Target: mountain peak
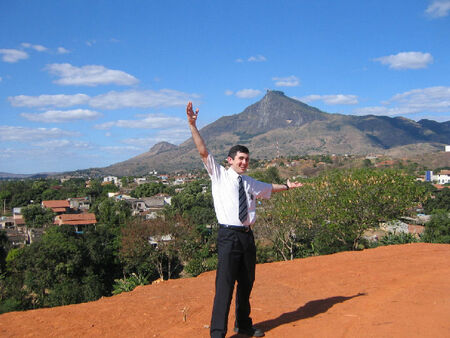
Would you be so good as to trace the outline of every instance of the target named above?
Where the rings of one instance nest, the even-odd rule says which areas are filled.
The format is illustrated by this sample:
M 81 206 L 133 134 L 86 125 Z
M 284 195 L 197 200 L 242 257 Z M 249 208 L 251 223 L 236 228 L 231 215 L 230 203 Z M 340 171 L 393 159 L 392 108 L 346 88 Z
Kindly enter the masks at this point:
M 268 89 L 265 96 L 285 96 L 285 93 L 283 91 L 273 90 Z
M 152 147 L 150 148 L 149 153 L 149 154 L 154 155 L 167 151 L 172 150 L 177 148 L 177 146 L 168 142 L 163 141 L 156 144 Z

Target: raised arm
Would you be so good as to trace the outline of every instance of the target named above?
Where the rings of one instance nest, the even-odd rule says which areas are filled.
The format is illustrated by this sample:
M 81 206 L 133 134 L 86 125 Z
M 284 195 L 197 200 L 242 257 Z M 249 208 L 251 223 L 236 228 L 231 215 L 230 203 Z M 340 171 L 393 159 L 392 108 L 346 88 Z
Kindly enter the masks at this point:
M 198 115 L 199 109 L 197 108 L 194 113 L 192 102 L 188 102 L 186 109 L 187 117 L 193 140 L 195 144 L 203 162 L 206 163 L 208 155 L 208 151 L 206 147 L 205 143 L 198 130 L 196 126 L 196 122 Z
M 303 184 L 299 182 L 290 182 L 288 179 L 286 184 L 272 184 L 272 192 L 276 192 L 285 191 L 290 189 L 297 188 L 303 186 Z

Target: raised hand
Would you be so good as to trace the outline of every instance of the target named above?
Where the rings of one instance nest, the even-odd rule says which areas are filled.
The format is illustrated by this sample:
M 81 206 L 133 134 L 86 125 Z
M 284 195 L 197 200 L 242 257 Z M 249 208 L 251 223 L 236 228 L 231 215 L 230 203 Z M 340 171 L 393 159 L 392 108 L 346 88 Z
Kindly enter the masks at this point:
M 198 116 L 199 111 L 198 107 L 194 112 L 192 103 L 193 102 L 189 101 L 186 108 L 187 118 L 190 125 L 194 125 L 196 124 L 196 120 Z

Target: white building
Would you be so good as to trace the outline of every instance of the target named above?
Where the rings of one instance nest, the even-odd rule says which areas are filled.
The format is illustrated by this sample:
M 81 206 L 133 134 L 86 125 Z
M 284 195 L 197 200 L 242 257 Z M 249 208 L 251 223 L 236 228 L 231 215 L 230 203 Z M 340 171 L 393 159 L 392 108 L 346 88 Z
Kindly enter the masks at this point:
M 440 184 L 445 184 L 450 183 L 450 170 L 440 170 L 442 171 L 438 174 L 433 174 L 433 172 L 431 171 L 427 171 L 425 175 L 425 180 L 430 182 L 434 182 Z
M 103 182 L 111 182 L 118 186 L 119 184 L 119 178 L 115 176 L 107 176 L 103 178 Z
M 445 148 L 445 152 L 450 152 L 450 145 L 446 145 Z

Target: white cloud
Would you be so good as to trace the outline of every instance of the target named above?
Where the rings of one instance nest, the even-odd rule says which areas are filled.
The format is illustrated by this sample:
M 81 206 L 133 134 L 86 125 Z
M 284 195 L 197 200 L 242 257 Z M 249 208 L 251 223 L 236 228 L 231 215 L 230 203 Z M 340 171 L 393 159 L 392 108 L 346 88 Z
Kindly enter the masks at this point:
M 104 130 L 105 129 L 109 129 L 113 127 L 126 128 L 143 129 L 166 128 L 174 128 L 172 127 L 185 123 L 185 121 L 179 118 L 162 115 L 152 114 L 147 114 L 142 119 L 130 120 L 124 120 L 112 121 L 100 124 L 95 126 L 95 128 Z
M 401 110 L 400 112 L 398 108 L 397 109 L 393 108 L 389 108 L 384 106 L 370 106 L 372 107 L 367 107 L 359 108 L 355 109 L 355 113 L 359 115 L 372 115 L 389 116 L 401 114 Z
M 160 142 L 165 141 L 174 144 L 179 144 L 183 142 L 191 136 L 191 134 L 188 128 L 176 128 L 172 129 L 166 129 L 158 132 L 157 135 L 153 136 L 137 138 L 131 138 L 122 140 L 123 143 L 146 149 Z
M 397 104 L 402 107 L 407 107 L 412 110 L 418 112 L 422 111 L 441 112 L 450 112 L 450 87 L 438 86 L 440 87 L 430 87 L 422 89 L 416 89 L 403 93 L 395 95 L 384 104 Z
M 226 96 L 230 96 L 234 94 L 233 91 L 229 90 L 226 90 L 225 93 Z
M 275 81 L 275 85 L 279 87 L 291 87 L 298 86 L 300 83 L 299 79 L 295 76 L 291 75 L 292 76 L 284 77 L 273 77 L 272 80 Z
M 339 105 L 337 104 L 346 105 L 351 105 L 356 104 L 358 103 L 358 99 L 356 95 L 335 94 L 333 95 L 320 95 L 312 94 L 314 95 L 309 95 L 298 99 L 301 101 L 307 103 L 320 100 L 329 105 Z
M 67 48 L 62 47 L 58 47 L 57 49 L 57 53 L 60 54 L 65 54 L 70 53 L 70 50 L 65 49 Z
M 68 122 L 80 120 L 93 120 L 98 118 L 102 116 L 102 114 L 98 112 L 90 110 L 82 109 L 76 109 L 74 110 L 69 110 L 65 111 L 57 110 L 48 111 L 43 113 L 34 114 L 28 113 L 21 113 L 20 115 L 28 120 L 38 122 L 49 123 L 53 123 Z
M 189 128 L 187 127 L 176 127 L 174 128 L 160 130 L 158 131 L 157 138 L 158 142 L 165 141 L 166 141 L 173 144 L 179 144 L 185 141 L 192 136 Z M 183 126 L 186 124 L 182 124 Z
M 253 56 L 249 57 L 247 61 L 250 62 L 263 62 L 267 61 L 266 57 L 265 57 L 262 55 L 255 55 L 257 56 Z
M 3 160 L 12 158 L 15 155 L 17 155 L 17 149 L 9 148 L 4 148 L 3 148 L 1 153 L 0 151 L 0 159 L 4 159 Z
M 235 62 L 240 63 L 242 63 L 246 61 L 249 62 L 263 62 L 267 61 L 266 57 L 262 55 L 257 55 L 255 56 L 251 56 L 245 60 L 243 58 L 239 58 L 235 60 Z
M 127 107 L 131 107 L 146 108 L 184 106 L 187 102 L 193 98 L 198 98 L 198 95 L 186 93 L 169 89 L 163 89 L 159 91 L 148 90 L 142 91 L 133 90 L 121 92 L 112 91 L 106 94 L 98 95 L 90 100 L 90 105 L 95 108 L 112 109 L 117 109 Z
M 0 126 L 0 141 L 12 141 L 25 142 L 42 140 L 46 140 L 50 138 L 54 138 L 69 137 L 79 136 L 79 133 L 75 132 L 67 131 L 57 128 L 33 128 L 13 126 Z
M 101 149 L 101 150 L 106 152 L 118 154 L 116 153 L 121 153 L 128 154 L 128 156 L 130 152 L 136 152 L 141 151 L 144 149 L 142 147 L 130 146 L 104 146 L 99 148 Z
M 2 54 L 2 59 L 4 62 L 13 63 L 17 62 L 20 60 L 27 59 L 29 55 L 25 52 L 20 50 L 14 49 L 0 49 L 0 54 Z
M 33 146 L 45 148 L 46 150 L 55 149 L 59 149 L 63 150 L 67 148 L 74 149 L 74 148 L 81 149 L 87 149 L 92 148 L 90 144 L 88 142 L 80 141 L 75 141 L 64 139 L 57 139 L 53 140 L 47 140 L 40 142 L 36 142 L 32 143 Z
M 414 52 L 402 52 L 395 55 L 383 56 L 373 60 L 380 62 L 385 65 L 389 65 L 389 68 L 396 69 L 415 69 L 426 68 L 429 64 L 433 62 L 433 58 L 430 53 Z
M 448 0 L 435 0 L 430 4 L 426 10 L 426 14 L 434 18 L 443 17 L 447 16 L 449 14 L 450 10 L 450 1 Z
M 121 142 L 143 149 L 144 148 L 149 148 L 156 144 L 156 143 L 161 142 L 157 138 L 153 137 L 143 137 L 139 138 L 131 138 L 125 139 Z
M 8 101 L 14 106 L 19 107 L 68 107 L 76 105 L 87 104 L 90 98 L 88 95 L 82 94 L 69 95 L 61 94 L 55 95 L 49 95 L 31 96 L 21 95 L 12 97 L 8 97 Z
M 261 94 L 261 92 L 260 90 L 250 89 L 243 89 L 237 92 L 236 91 L 236 96 L 240 98 L 253 98 Z
M 67 63 L 62 64 L 53 64 L 47 65 L 46 69 L 52 74 L 61 78 L 53 82 L 55 83 L 63 85 L 80 85 L 93 86 L 110 84 L 123 85 L 132 85 L 137 83 L 138 81 L 135 77 L 122 71 L 108 69 L 100 65 L 88 65 L 81 67 L 76 67 Z
M 35 45 L 28 43 L 22 43 L 21 46 L 25 48 L 28 48 L 33 49 L 37 51 L 42 52 L 47 50 L 47 48 L 41 45 Z
M 190 100 L 200 97 L 196 94 L 190 94 L 174 90 L 167 89 L 163 89 L 159 91 L 147 90 L 142 91 L 134 90 L 119 92 L 113 91 L 93 97 L 84 94 L 64 95 L 66 94 L 31 96 L 21 95 L 8 97 L 8 101 L 14 106 L 19 107 L 68 107 L 78 105 L 87 105 L 99 109 L 115 109 L 132 107 L 137 108 L 146 108 L 169 107 L 184 106 Z
M 450 87 L 438 86 L 440 87 L 430 87 L 422 89 L 416 89 L 406 92 L 394 95 L 392 98 L 382 103 L 382 106 L 367 107 L 355 109 L 355 112 L 360 115 L 372 114 L 377 115 L 385 115 L 389 116 L 396 115 L 419 114 L 426 114 L 441 113 L 448 114 L 447 119 L 449 121 L 450 113 Z

